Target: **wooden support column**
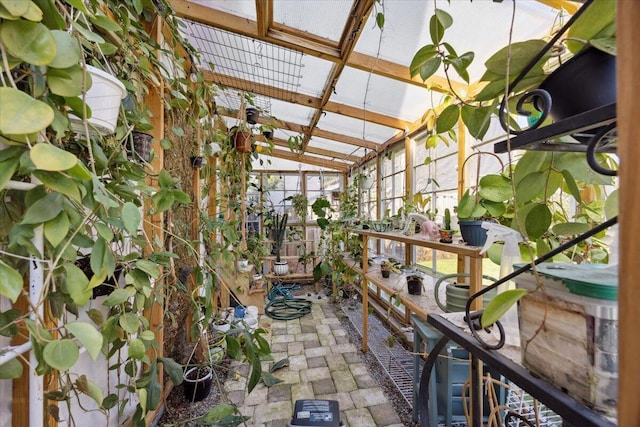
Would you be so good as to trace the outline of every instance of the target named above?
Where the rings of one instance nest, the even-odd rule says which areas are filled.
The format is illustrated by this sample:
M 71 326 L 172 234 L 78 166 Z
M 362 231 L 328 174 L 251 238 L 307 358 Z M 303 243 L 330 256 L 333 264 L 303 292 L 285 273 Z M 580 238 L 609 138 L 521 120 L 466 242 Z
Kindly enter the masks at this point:
M 29 426 L 29 395 L 30 389 L 29 385 L 30 367 L 28 363 L 29 353 L 25 353 L 23 357 L 27 359 L 18 358 L 23 367 L 23 373 L 21 377 L 17 378 L 12 381 L 12 414 L 11 412 L 12 427 L 25 427 Z M 28 341 L 29 331 L 23 323 L 19 333 L 13 337 L 11 344 L 15 346 L 21 345 Z M 25 294 L 21 294 L 13 307 L 22 312 L 27 312 L 29 309 L 29 301 Z M 28 279 L 25 279 L 25 289 L 28 289 Z
M 145 102 L 151 113 L 151 124 L 153 128 L 149 133 L 153 135 L 152 146 L 155 155 L 151 162 L 150 174 L 147 178 L 147 184 L 155 189 L 159 187 L 156 176 L 164 165 L 164 152 L 160 142 L 164 135 L 164 108 L 163 104 L 164 90 L 164 85 L 161 81 L 160 87 L 152 87 L 145 98 Z M 152 360 L 163 355 L 163 323 L 164 311 L 162 303 L 156 302 L 145 311 L 145 317 L 149 320 L 150 330 L 154 332 L 159 348 L 149 350 L 149 356 Z M 145 214 L 143 223 L 144 231 L 150 245 L 157 241 L 164 245 L 164 215 L 161 213 L 148 216 Z M 159 43 L 162 39 L 162 21 L 160 17 L 156 17 L 147 30 Z M 165 294 L 165 284 L 163 280 L 157 280 L 154 285 L 155 292 Z M 158 377 L 162 387 L 164 384 L 163 366 L 158 365 Z M 146 201 L 144 208 L 145 213 L 149 211 L 151 201 Z M 145 254 L 150 253 L 154 248 L 148 247 L 144 249 Z
M 458 150 L 457 155 L 458 187 L 458 201 L 460 201 L 465 191 L 465 184 L 466 182 L 462 165 L 463 165 L 466 158 L 466 128 L 461 119 L 458 122 Z M 457 260 L 457 273 L 465 273 L 465 258 L 458 255 Z M 460 278 L 459 281 L 464 282 L 465 278 Z
M 368 300 L 368 281 L 367 277 L 368 267 L 368 236 L 362 235 L 358 237 L 363 239 L 362 268 L 363 273 L 362 278 L 362 303 L 363 309 L 362 316 L 363 320 L 362 339 L 362 352 L 368 352 L 368 317 L 369 313 Z
M 405 194 L 410 198 L 413 194 L 413 190 L 412 186 L 413 180 L 413 164 L 412 160 L 413 156 L 413 149 L 412 142 L 411 138 L 406 137 L 404 138 L 405 152 Z M 409 244 L 405 244 L 405 265 L 412 265 L 412 259 L 413 245 Z
M 620 189 L 619 230 L 620 243 L 619 288 L 618 298 L 619 308 L 619 351 L 618 426 L 623 427 L 634 427 L 640 424 L 640 408 L 637 397 L 640 393 L 640 365 L 637 360 L 640 349 L 637 329 L 640 324 L 640 311 L 638 307 L 640 300 L 640 288 L 637 283 L 638 269 L 637 264 L 638 246 L 637 237 L 640 233 L 640 224 L 637 219 L 640 211 L 640 187 L 638 183 L 637 165 L 640 160 L 640 128 L 637 124 L 637 118 L 640 114 L 640 82 L 637 77 L 637 71 L 640 67 L 640 57 L 637 52 L 640 41 L 640 2 L 633 0 L 618 0 L 617 5 L 617 82 L 618 88 L 617 119 L 619 140 L 618 144 Z

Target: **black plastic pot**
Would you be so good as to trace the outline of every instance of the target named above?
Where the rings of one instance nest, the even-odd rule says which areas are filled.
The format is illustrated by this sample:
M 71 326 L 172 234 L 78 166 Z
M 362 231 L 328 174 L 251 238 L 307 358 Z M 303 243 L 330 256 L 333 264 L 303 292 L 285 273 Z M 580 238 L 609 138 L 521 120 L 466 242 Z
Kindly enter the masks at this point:
M 202 167 L 203 161 L 203 157 L 201 156 L 191 156 L 190 158 L 191 166 L 196 169 L 198 169 Z
M 390 272 L 392 272 L 388 269 L 381 269 L 381 274 L 383 278 L 389 278 L 390 276 Z
M 268 140 L 271 140 L 273 137 L 273 131 L 267 130 L 266 130 L 262 132 L 263 136 Z
M 141 159 L 147 162 L 150 160 L 151 148 L 151 144 L 154 136 L 143 132 L 133 131 L 132 134 L 132 142 L 128 139 L 125 140 L 125 143 L 128 155 L 133 159 Z
M 422 291 L 423 283 L 422 278 L 421 276 L 413 275 L 408 275 L 406 281 L 407 279 L 407 283 L 408 293 L 412 295 L 421 295 Z
M 207 397 L 210 392 L 212 381 L 212 370 L 210 366 L 191 366 L 193 367 L 188 367 L 183 376 L 184 380 L 183 383 L 184 395 L 186 399 L 192 402 L 200 401 Z
M 544 80 L 539 88 L 548 92 L 552 100 L 550 111 L 551 117 L 557 121 L 606 105 L 616 102 L 616 57 L 600 50 L 593 48 L 587 48 L 559 67 Z M 535 105 L 540 111 L 544 108 L 539 105 Z
M 250 124 L 256 124 L 258 120 L 259 116 L 259 112 L 256 108 L 250 107 L 245 109 L 247 121 Z

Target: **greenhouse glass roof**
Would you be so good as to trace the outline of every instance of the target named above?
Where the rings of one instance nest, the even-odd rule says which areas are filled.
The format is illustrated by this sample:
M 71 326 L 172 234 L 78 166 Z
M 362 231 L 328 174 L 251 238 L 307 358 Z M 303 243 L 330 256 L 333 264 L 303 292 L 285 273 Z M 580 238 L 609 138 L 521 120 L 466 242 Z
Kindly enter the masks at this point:
M 448 87 L 443 69 L 425 83 L 409 77 L 409 65 L 416 51 L 429 42 L 429 20 L 436 5 L 450 14 L 455 22 L 445 35 L 446 40 L 460 52 L 473 51 L 476 57 L 469 69 L 470 85 L 462 81 L 451 82 L 459 93 L 469 93 L 483 72 L 485 59 L 508 43 L 510 35 L 514 42 L 547 35 L 578 8 L 579 3 L 563 0 L 474 1 L 464 0 L 386 0 L 382 3 L 372 0 L 172 0 L 176 13 L 185 23 L 184 34 L 201 54 L 197 65 L 207 72 L 207 78 L 219 85 L 218 110 L 229 126 L 235 124 L 244 93 L 254 93 L 256 106 L 262 110 L 261 123 L 276 123 L 274 157 L 286 161 L 271 167 L 275 169 L 297 169 L 298 162 L 317 168 L 342 170 L 360 164 L 370 155 L 382 152 L 390 145 L 425 129 L 425 112 L 441 104 Z M 288 149 L 287 138 L 297 135 L 304 135 L 305 152 L 297 155 Z M 376 12 L 384 12 L 385 22 L 382 30 L 375 25 Z

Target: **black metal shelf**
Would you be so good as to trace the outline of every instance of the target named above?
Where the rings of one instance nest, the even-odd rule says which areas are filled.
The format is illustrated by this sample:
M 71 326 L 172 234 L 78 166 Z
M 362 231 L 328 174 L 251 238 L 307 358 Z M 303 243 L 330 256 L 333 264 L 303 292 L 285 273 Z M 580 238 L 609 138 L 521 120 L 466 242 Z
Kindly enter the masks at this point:
M 519 149 L 545 151 L 587 152 L 587 144 L 579 141 L 588 140 L 596 133 L 598 129 L 616 122 L 616 102 L 571 117 L 543 127 L 526 131 L 519 135 L 510 138 L 510 146 L 511 150 Z M 494 153 L 503 153 L 508 151 L 508 143 L 506 139 L 494 144 Z M 597 152 L 616 152 L 615 143 L 601 147 Z M 556 139 L 565 136 L 573 136 L 575 142 L 556 141 Z

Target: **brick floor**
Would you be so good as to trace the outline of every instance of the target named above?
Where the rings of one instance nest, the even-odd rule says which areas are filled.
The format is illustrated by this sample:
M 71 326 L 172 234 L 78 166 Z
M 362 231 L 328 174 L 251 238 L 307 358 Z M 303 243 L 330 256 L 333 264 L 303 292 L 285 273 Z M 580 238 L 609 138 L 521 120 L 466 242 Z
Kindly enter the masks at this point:
M 261 319 L 261 326 L 271 332 L 265 336 L 271 347 L 274 360 L 270 362 L 263 362 L 263 369 L 267 369 L 276 361 L 282 358 L 289 358 L 289 366 L 275 371 L 272 375 L 284 381 L 269 388 L 261 383 L 247 396 L 246 388 L 250 371 L 248 364 L 232 363 L 231 368 L 233 374 L 224 386 L 230 402 L 237 405 L 241 414 L 253 417 L 246 425 L 261 427 L 284 427 L 290 422 L 295 401 L 301 399 L 328 399 L 338 401 L 342 420 L 346 426 L 358 427 L 383 426 L 403 426 L 393 407 L 369 372 L 359 349 L 349 342 L 348 336 L 325 298 L 319 300 L 311 297 L 313 304 L 311 313 L 299 319 L 288 321 Z

